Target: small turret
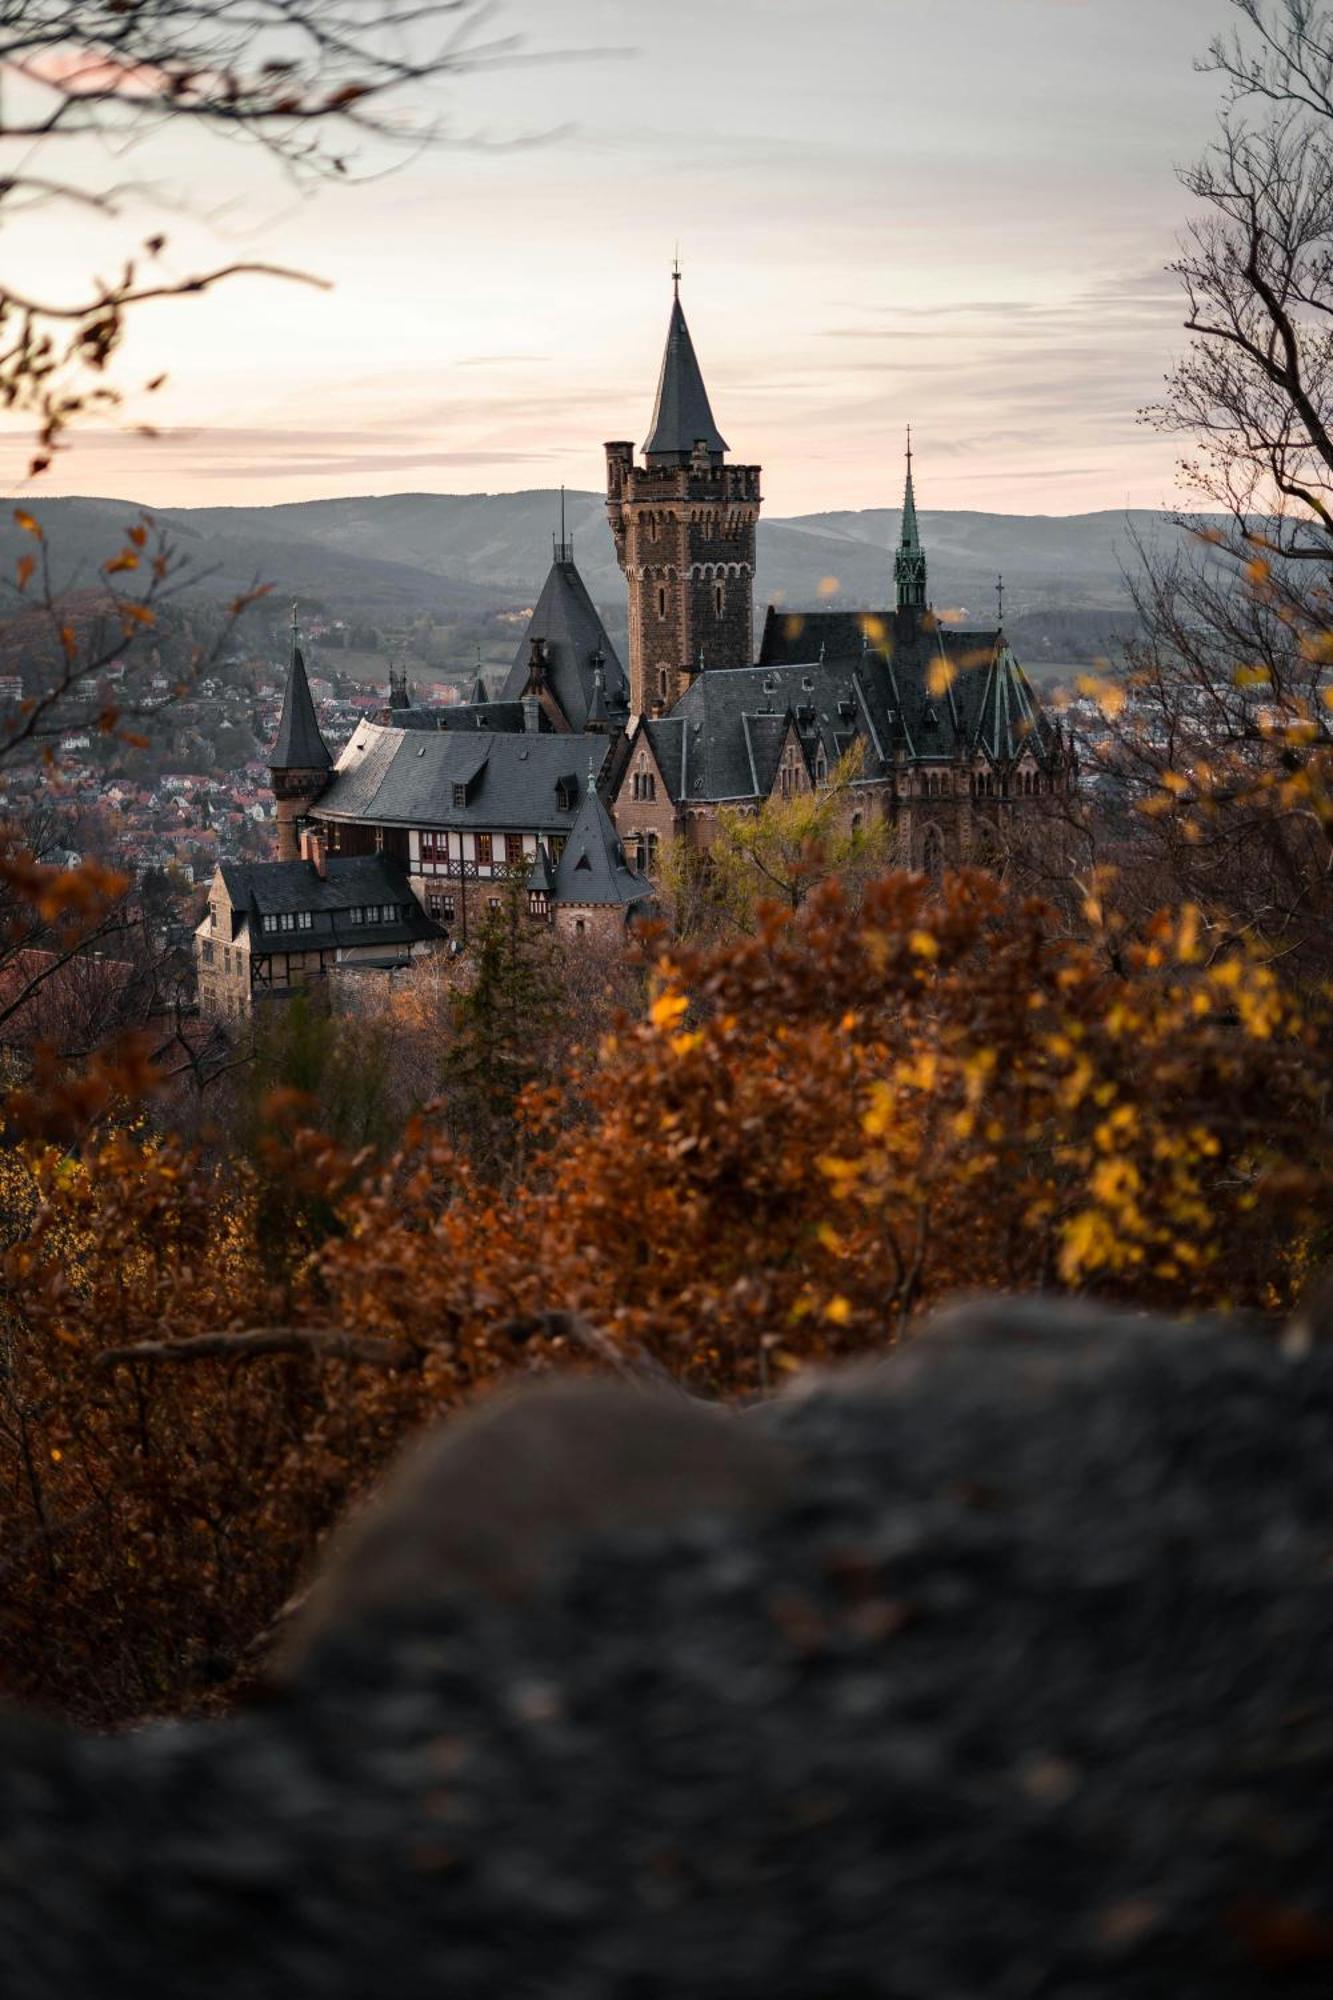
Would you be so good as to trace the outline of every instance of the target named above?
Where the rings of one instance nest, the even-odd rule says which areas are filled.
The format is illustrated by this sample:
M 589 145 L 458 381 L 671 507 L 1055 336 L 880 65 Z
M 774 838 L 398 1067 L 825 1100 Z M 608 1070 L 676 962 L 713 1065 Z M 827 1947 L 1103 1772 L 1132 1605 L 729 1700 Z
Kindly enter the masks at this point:
M 292 604 L 291 657 L 278 732 L 268 760 L 276 805 L 277 859 L 287 861 L 300 858 L 300 823 L 325 787 L 334 760 L 321 734 L 299 643 L 296 604 Z

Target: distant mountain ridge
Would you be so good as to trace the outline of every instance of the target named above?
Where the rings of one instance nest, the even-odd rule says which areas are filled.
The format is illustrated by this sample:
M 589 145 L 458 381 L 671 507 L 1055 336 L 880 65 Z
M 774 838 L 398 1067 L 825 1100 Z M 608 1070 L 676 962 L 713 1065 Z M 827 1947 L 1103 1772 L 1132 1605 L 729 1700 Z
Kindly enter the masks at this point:
M 454 617 L 531 603 L 544 580 L 560 518 L 560 494 L 552 489 L 500 494 L 409 494 L 285 503 L 270 506 L 149 509 L 196 575 L 191 588 L 219 598 L 267 581 L 277 597 L 299 595 L 372 620 L 431 611 Z M 1015 516 L 966 511 L 925 511 L 921 516 L 935 605 L 984 624 L 994 621 L 996 575 L 1003 571 L 1009 617 L 1024 624 L 1057 612 L 1077 626 L 1121 628 L 1128 610 L 1123 571 L 1134 563 L 1134 539 L 1172 543 L 1180 534 L 1165 514 L 1141 510 L 1064 516 Z M 885 606 L 892 598 L 892 552 L 900 530 L 898 509 L 870 509 L 761 520 L 757 608 L 769 603 Z M 46 531 L 57 583 L 91 582 L 140 510 L 133 502 L 71 497 L 26 503 Z M 615 614 L 625 600 L 600 493 L 570 492 L 563 501 L 579 567 L 594 599 Z M 15 559 L 32 544 L 10 519 L 0 523 L 0 562 Z

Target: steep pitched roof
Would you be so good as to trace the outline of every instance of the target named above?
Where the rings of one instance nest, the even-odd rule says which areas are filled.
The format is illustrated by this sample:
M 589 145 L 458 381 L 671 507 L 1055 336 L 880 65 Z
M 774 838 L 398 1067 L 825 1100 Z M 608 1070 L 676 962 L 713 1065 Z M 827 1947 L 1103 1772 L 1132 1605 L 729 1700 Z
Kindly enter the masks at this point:
M 500 694 L 501 702 L 521 700 L 528 685 L 533 640 L 544 641 L 546 681 L 573 733 L 585 729 L 594 694 L 595 664 L 599 655 L 605 676 L 605 699 L 612 709 L 629 698 L 626 674 L 572 558 L 557 554 Z
M 591 783 L 584 795 L 577 819 L 555 870 L 555 897 L 560 902 L 627 907 L 650 900 L 653 892 L 649 880 L 630 867 L 614 825 Z
M 1030 747 L 1039 760 L 1043 751 L 1042 716 L 1033 690 L 1003 634 L 999 634 L 979 709 L 974 740 L 997 765 L 1014 761 L 1025 747 Z
M 1027 744 L 1040 762 L 1057 754 L 1056 731 L 1002 633 L 994 628 L 969 631 L 883 610 L 865 613 L 777 611 L 770 607 L 761 644 L 760 664 L 775 672 L 789 672 L 802 661 L 816 660 L 828 672 L 856 661 L 869 703 L 869 719 L 889 756 L 897 749 L 911 762 L 935 762 L 984 752 L 996 763 L 1010 762 Z M 946 672 L 932 673 L 938 662 Z
M 864 746 L 866 780 L 885 775 L 886 718 L 894 709 L 891 675 L 882 658 L 856 658 L 708 671 L 699 674 L 668 716 L 641 724 L 673 802 L 718 803 L 769 796 L 789 727 L 794 726 L 811 768 L 821 745 L 830 770 L 859 736 Z
M 651 430 L 643 449 L 648 460 L 667 455 L 688 460 L 698 442 L 702 440 L 711 454 L 725 454 L 728 448 L 715 423 L 700 368 L 682 308 L 677 286 L 672 308 Z
M 414 730 L 363 720 L 340 756 L 331 782 L 318 801 L 318 818 L 383 825 L 562 833 L 575 825 L 582 776 L 591 768 L 600 777 L 611 753 L 608 737 L 597 735 Z M 464 796 L 455 804 L 455 787 L 464 787 Z
M 269 757 L 270 768 L 277 770 L 326 770 L 332 767 L 333 759 L 320 731 L 300 646 L 294 644 L 286 685 L 278 732 Z
M 440 933 L 413 895 L 403 867 L 385 855 L 328 858 L 322 878 L 309 860 L 253 863 L 227 861 L 218 868 L 228 896 L 256 950 L 307 950 L 349 945 L 399 947 L 439 937 Z M 300 912 L 311 914 L 311 924 L 295 933 L 267 930 L 261 919 Z M 374 919 L 366 921 L 366 910 L 374 910 Z

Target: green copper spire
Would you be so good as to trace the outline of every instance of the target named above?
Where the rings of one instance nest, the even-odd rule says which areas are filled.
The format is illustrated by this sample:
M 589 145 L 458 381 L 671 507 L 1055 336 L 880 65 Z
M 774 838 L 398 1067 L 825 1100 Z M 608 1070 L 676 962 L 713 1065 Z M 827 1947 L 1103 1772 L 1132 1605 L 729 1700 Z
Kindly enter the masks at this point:
M 899 612 L 925 609 L 927 601 L 927 563 L 920 536 L 914 488 L 910 425 L 907 434 L 907 470 L 900 542 L 895 561 L 896 599 Z

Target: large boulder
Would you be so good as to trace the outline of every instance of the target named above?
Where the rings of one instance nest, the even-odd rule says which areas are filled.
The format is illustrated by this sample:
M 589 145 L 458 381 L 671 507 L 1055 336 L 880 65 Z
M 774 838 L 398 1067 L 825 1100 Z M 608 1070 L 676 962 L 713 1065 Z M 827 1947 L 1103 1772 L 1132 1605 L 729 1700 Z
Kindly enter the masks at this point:
M 227 1722 L 90 1741 L 11 1715 L 0 1734 L 0 1990 L 11 2000 L 269 2000 L 667 2000 L 1123 1996 L 1141 2000 L 1333 1993 L 1333 1362 L 1320 1344 L 1298 1355 L 1234 1329 L 1172 1325 L 1029 1301 L 948 1314 L 879 1365 L 817 1380 L 778 1402 L 729 1417 L 682 1400 L 591 1384 L 539 1390 L 444 1428 L 346 1537 L 285 1644 L 270 1700 Z

